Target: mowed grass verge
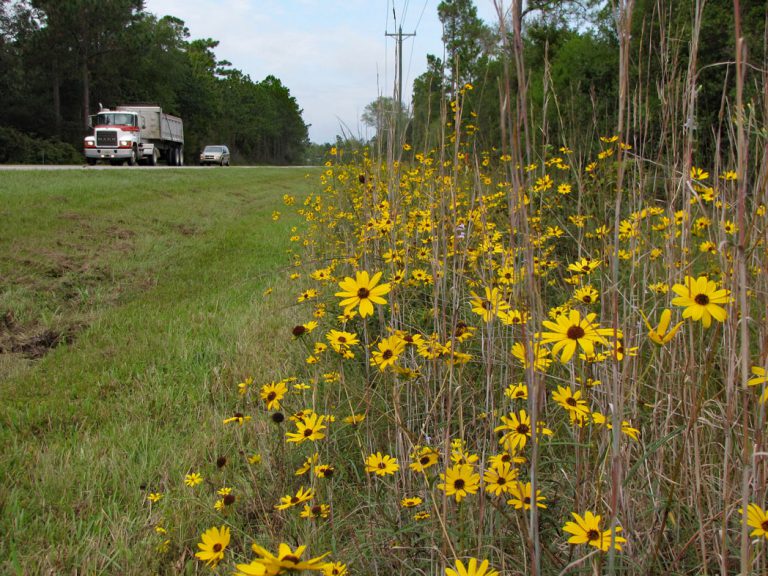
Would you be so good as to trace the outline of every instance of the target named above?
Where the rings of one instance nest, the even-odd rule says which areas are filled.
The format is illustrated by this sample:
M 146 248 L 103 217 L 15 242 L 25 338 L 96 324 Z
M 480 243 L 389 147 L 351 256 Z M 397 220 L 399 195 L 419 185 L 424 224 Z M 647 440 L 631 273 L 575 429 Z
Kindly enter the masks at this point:
M 2 430 L 0 513 L 0 572 L 14 574 L 153 574 L 153 554 L 157 539 L 147 492 L 162 492 L 167 483 L 177 484 L 191 467 L 208 470 L 223 451 L 214 432 L 228 414 L 231 391 L 246 374 L 268 379 L 278 369 L 287 340 L 275 338 L 293 312 L 278 290 L 266 301 L 262 294 L 283 275 L 293 215 L 273 222 L 273 211 L 281 210 L 285 193 L 302 199 L 314 181 L 301 169 L 243 169 L 203 170 L 20 172 L 4 173 L 0 192 L 0 382 Z M 181 550 L 172 571 L 196 570 L 189 550 Z

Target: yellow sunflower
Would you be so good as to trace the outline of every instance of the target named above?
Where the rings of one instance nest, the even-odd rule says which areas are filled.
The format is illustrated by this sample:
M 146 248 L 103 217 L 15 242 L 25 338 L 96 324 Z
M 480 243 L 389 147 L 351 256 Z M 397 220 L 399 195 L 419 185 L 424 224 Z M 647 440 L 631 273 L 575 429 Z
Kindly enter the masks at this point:
M 752 503 L 748 505 L 747 512 L 747 525 L 754 529 L 750 534 L 750 536 L 762 537 L 768 540 L 768 515 L 759 505 Z
M 201 536 L 201 541 L 197 546 L 201 549 L 194 555 L 199 559 L 205 562 L 210 568 L 215 568 L 220 561 L 224 559 L 224 552 L 230 541 L 230 529 L 225 526 L 220 527 L 222 528 L 212 527 L 205 531 Z
M 622 544 L 626 542 L 626 539 L 617 535 L 622 529 L 621 527 L 616 527 L 614 533 L 612 542 L 612 530 L 601 531 L 600 526 L 601 515 L 594 515 L 591 511 L 586 511 L 583 517 L 576 513 L 571 513 L 575 521 L 567 522 L 562 530 L 572 535 L 567 542 L 571 544 L 588 544 L 602 550 L 603 552 L 608 551 L 612 544 L 616 550 L 622 550 Z
M 671 310 L 665 309 L 661 314 L 658 326 L 655 328 L 651 325 L 645 314 L 641 313 L 648 329 L 648 337 L 655 343 L 661 346 L 667 344 L 676 334 L 683 323 L 682 321 L 678 323 L 670 329 L 669 327 L 671 322 Z
M 499 572 L 490 568 L 488 560 L 484 560 L 478 565 L 478 559 L 474 558 L 470 558 L 468 563 L 465 567 L 461 560 L 456 560 L 455 564 L 453 568 L 446 568 L 445 575 L 448 576 L 498 576 Z
M 671 288 L 678 296 L 671 301 L 672 305 L 684 307 L 683 318 L 690 318 L 695 321 L 701 321 L 705 328 L 709 327 L 713 318 L 719 322 L 724 322 L 727 317 L 727 312 L 721 305 L 727 304 L 731 301 L 730 296 L 730 291 L 725 289 L 719 289 L 714 281 L 708 280 L 706 276 L 700 276 L 696 279 L 686 276 L 683 284 L 676 284 Z
M 360 316 L 364 318 L 369 315 L 373 314 L 374 307 L 373 304 L 378 304 L 382 305 L 388 303 L 382 296 L 390 291 L 390 284 L 378 284 L 383 273 L 379 272 L 375 273 L 371 278 L 366 270 L 361 272 L 356 272 L 356 278 L 347 277 L 338 284 L 342 290 L 336 293 L 335 296 L 343 298 L 339 305 L 344 308 L 345 314 L 357 307 L 359 307 Z
M 513 485 L 510 492 L 513 497 L 506 501 L 508 505 L 512 506 L 516 509 L 530 510 L 533 502 L 532 493 L 532 487 L 530 482 L 524 483 L 518 482 Z M 535 503 L 538 508 L 547 508 L 546 504 L 544 504 L 546 497 L 541 495 L 541 491 L 537 489 L 536 494 Z
M 570 310 L 568 316 L 561 316 L 554 322 L 545 320 L 542 325 L 551 331 L 541 333 L 541 344 L 554 343 L 551 354 L 556 355 L 562 351 L 560 361 L 566 364 L 571 358 L 579 346 L 587 356 L 594 355 L 594 345 L 598 343 L 607 346 L 609 342 L 602 336 L 613 330 L 599 328 L 598 324 L 592 324 L 597 314 L 591 313 L 582 318 L 580 312 L 576 310 Z
M 304 489 L 304 487 L 300 487 L 296 495 L 289 495 L 281 497 L 280 504 L 275 505 L 274 508 L 278 510 L 285 510 L 308 501 L 314 498 L 315 492 L 312 488 Z
M 399 470 L 399 465 L 396 458 L 387 455 L 383 455 L 379 452 L 368 456 L 365 461 L 365 471 L 369 473 L 374 473 L 380 476 L 391 475 Z
M 485 287 L 485 297 L 480 296 L 474 292 L 470 292 L 472 296 L 471 305 L 472 311 L 481 316 L 484 322 L 489 322 L 494 317 L 510 308 L 509 304 L 504 300 L 502 295 L 498 288 L 492 288 Z
M 314 413 L 297 420 L 296 424 L 297 432 L 286 432 L 286 441 L 296 443 L 302 443 L 306 441 L 315 441 L 325 438 L 325 433 L 321 431 L 327 428 L 323 423 L 326 417 L 322 415 L 314 414 Z
M 439 453 L 433 448 L 424 446 L 417 450 L 411 455 L 412 461 L 409 465 L 410 469 L 416 472 L 422 472 L 434 465 L 437 464 L 439 457 Z
M 473 466 L 469 464 L 457 464 L 448 468 L 444 474 L 440 474 L 441 483 L 437 487 L 445 492 L 447 496 L 454 496 L 458 504 L 462 499 L 468 495 L 477 493 L 480 483 L 480 475 L 475 471 Z
M 261 387 L 260 395 L 266 404 L 267 410 L 280 410 L 280 402 L 287 392 L 288 389 L 284 381 L 267 384 Z
M 504 493 L 508 493 L 512 491 L 514 484 L 519 472 L 516 468 L 512 468 L 511 463 L 502 463 L 496 466 L 493 466 L 485 470 L 483 479 L 485 484 L 485 491 L 498 496 Z
M 373 350 L 370 364 L 377 367 L 382 372 L 389 366 L 393 365 L 398 359 L 400 355 L 405 348 L 407 344 L 396 334 L 386 338 L 382 338 L 377 345 L 377 349 Z
M 264 565 L 266 576 L 274 576 L 280 574 L 305 570 L 320 571 L 324 570 L 322 560 L 330 553 L 326 553 L 321 556 L 303 561 L 302 562 L 301 557 L 306 549 L 306 546 L 300 546 L 293 550 L 288 544 L 284 543 L 279 544 L 277 555 L 274 555 L 264 548 L 254 543 L 251 549 L 257 554 L 258 558 L 250 564 L 258 563 Z M 237 568 L 242 571 L 244 566 L 250 565 L 238 565 Z M 252 573 L 244 572 L 249 575 Z

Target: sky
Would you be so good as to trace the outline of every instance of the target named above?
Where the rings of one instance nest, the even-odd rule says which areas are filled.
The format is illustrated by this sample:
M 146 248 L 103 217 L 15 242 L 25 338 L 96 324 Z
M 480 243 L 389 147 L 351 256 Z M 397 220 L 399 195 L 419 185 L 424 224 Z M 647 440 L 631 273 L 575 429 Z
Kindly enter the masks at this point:
M 396 39 L 384 36 L 402 27 L 403 34 L 416 33 L 415 37 L 403 38 L 403 100 L 409 105 L 413 80 L 426 70 L 426 54 L 443 57 L 441 24 L 437 16 L 437 0 L 145 0 L 145 10 L 159 17 L 172 14 L 184 21 L 192 39 L 211 38 L 220 42 L 215 51 L 218 60 L 227 60 L 257 83 L 269 75 L 277 77 L 296 99 L 309 129 L 310 140 L 317 143 L 334 142 L 337 135 L 370 138 L 374 133 L 359 120 L 364 108 L 379 96 L 394 96 Z M 489 24 L 496 22 L 493 0 L 475 0 L 479 16 Z

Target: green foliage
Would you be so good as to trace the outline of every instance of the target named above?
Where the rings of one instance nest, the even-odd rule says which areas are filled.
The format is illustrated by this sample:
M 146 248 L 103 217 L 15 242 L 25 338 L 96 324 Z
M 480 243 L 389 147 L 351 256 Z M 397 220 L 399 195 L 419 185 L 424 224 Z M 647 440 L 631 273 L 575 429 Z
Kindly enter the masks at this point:
M 437 9 L 439 18 L 443 26 L 443 39 L 448 55 L 448 65 L 457 84 L 461 84 L 474 81 L 476 77 L 476 67 L 483 56 L 491 50 L 495 43 L 491 30 L 478 16 L 473 0 L 442 0 Z
M 45 139 L 35 138 L 10 128 L 0 126 L 0 163 L 21 164 L 74 164 L 82 162 L 82 154 L 71 145 L 67 143 Z
M 441 128 L 441 113 L 447 87 L 444 77 L 442 60 L 431 54 L 427 56 L 427 71 L 415 79 L 413 87 L 412 113 L 413 113 L 411 140 L 418 149 L 427 148 L 430 142 L 435 143 Z
M 518 17 L 522 35 L 527 97 L 532 106 L 527 110 L 531 129 L 546 146 L 567 143 L 586 151 L 596 142 L 594 135 L 614 133 L 618 124 L 619 45 L 612 5 L 606 1 L 537 0 L 525 3 Z M 475 87 L 463 100 L 465 122 L 470 112 L 476 114 L 477 136 L 484 148 L 499 147 L 502 137 L 500 117 L 507 114 L 507 126 L 518 112 L 509 101 L 504 113 L 499 93 L 516 87 L 516 67 L 510 47 L 514 41 L 513 14 L 509 14 L 504 26 L 507 38 L 480 21 L 472 0 L 441 1 L 437 11 L 443 25 L 447 62 L 428 54 L 427 71 L 414 81 L 411 138 L 418 150 L 437 146 L 442 124 L 451 120 L 440 116 L 466 81 Z M 671 115 L 685 109 L 678 89 L 688 81 L 694 26 L 695 1 L 637 0 L 633 13 L 628 74 L 636 83 L 633 89 L 645 106 L 643 117 L 634 118 L 631 132 L 646 134 L 641 140 L 654 143 L 643 152 L 653 157 L 664 152 L 663 132 L 670 129 Z M 706 2 L 703 7 L 693 80 L 697 89 L 690 125 L 695 129 L 696 148 L 702 162 L 713 155 L 723 142 L 735 95 L 735 57 L 734 10 L 732 3 Z M 761 87 L 757 72 L 764 55 L 765 6 L 759 3 L 741 3 L 741 19 L 747 59 L 757 67 L 748 69 L 744 101 L 756 101 Z
M 110 106 L 140 102 L 158 103 L 167 112 L 180 116 L 185 122 L 185 147 L 190 162 L 204 145 L 219 141 L 228 145 L 239 163 L 291 164 L 300 162 L 309 136 L 301 109 L 281 81 L 271 75 L 257 83 L 214 55 L 219 41 L 212 39 L 191 39 L 183 21 L 172 16 L 160 18 L 144 11 L 141 2 L 134 0 L 112 0 L 96 3 L 84 0 L 63 3 L 46 0 L 33 0 L 0 6 L 0 124 L 22 131 L 60 138 L 81 150 L 86 117 L 95 111 L 98 103 Z
M 236 460 L 231 440 L 214 437 L 229 413 L 229 384 L 250 374 L 270 378 L 284 358 L 285 339 L 274 337 L 294 308 L 261 295 L 275 281 L 296 217 L 273 223 L 271 213 L 283 207 L 282 194 L 295 194 L 300 202 L 311 186 L 302 169 L 234 168 L 223 171 L 103 171 L 11 172 L 3 176 L 0 204 L 14 227 L 4 227 L 0 247 L 0 350 L 54 330 L 66 337 L 34 361 L 17 352 L 0 354 L 1 430 L 0 472 L 5 480 L 0 499 L 0 569 L 1 574 L 118 574 L 129 575 L 192 573 L 176 563 L 185 553 L 183 548 L 165 556 L 158 553 L 154 525 L 161 521 L 175 542 L 193 542 L 198 528 L 183 517 L 201 511 L 199 500 L 189 498 L 149 505 L 145 489 L 162 492 L 181 483 L 191 462 L 207 478 L 216 478 L 216 458 L 224 453 Z

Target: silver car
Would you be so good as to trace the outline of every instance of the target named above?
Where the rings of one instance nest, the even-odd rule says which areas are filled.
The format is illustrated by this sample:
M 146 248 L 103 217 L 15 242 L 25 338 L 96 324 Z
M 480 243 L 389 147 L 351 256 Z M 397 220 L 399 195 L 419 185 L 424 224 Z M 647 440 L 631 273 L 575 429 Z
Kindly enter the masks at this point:
M 221 166 L 230 166 L 230 153 L 228 147 L 224 145 L 208 145 L 200 155 L 200 165 L 212 165 L 217 164 Z

